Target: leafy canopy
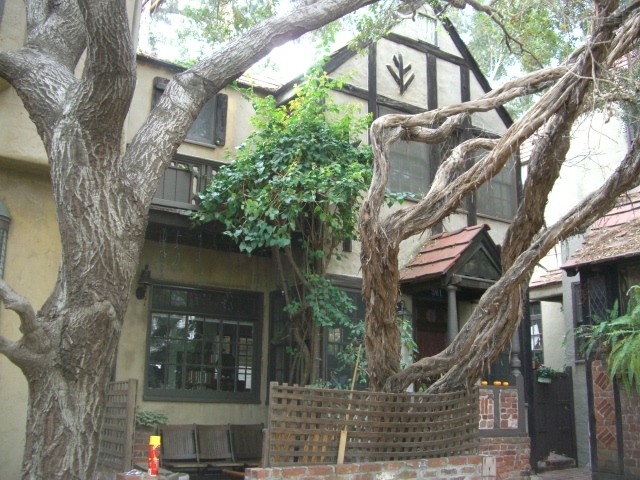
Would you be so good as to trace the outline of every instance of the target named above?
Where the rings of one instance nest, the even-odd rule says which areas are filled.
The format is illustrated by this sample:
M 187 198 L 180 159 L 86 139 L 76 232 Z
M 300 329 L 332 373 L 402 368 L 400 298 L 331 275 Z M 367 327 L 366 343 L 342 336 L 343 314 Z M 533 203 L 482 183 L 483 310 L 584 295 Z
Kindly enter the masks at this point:
M 226 227 L 226 233 L 236 241 L 242 251 L 250 253 L 258 248 L 291 246 L 296 232 L 301 233 L 300 246 L 309 250 L 309 262 L 323 257 L 328 249 L 356 235 L 356 206 L 370 182 L 372 153 L 368 146 L 361 146 L 359 136 L 366 130 L 370 117 L 356 115 L 356 105 L 336 105 L 330 95 L 331 89 L 342 87 L 342 81 L 331 79 L 317 66 L 308 75 L 300 85 L 295 86 L 295 98 L 286 105 L 278 105 L 272 96 L 262 98 L 245 90 L 257 114 L 251 119 L 255 130 L 237 150 L 233 163 L 222 167 L 202 196 L 201 209 L 194 215 L 198 222 L 221 221 Z M 315 240 L 320 232 L 324 241 L 319 245 Z M 320 228 L 314 220 L 321 222 Z

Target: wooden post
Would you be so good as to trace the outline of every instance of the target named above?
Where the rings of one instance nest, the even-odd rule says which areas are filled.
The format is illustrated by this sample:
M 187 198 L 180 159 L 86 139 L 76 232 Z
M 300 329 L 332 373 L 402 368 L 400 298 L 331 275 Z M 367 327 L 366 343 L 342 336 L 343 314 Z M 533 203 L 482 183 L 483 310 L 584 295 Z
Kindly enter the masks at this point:
M 347 422 L 349 418 L 348 412 L 345 417 L 345 424 L 343 430 L 341 431 L 338 451 L 337 464 L 343 464 L 345 455 L 347 436 Z M 349 396 L 349 400 L 351 400 L 355 384 L 356 377 L 359 364 L 362 344 L 361 343 L 358 349 L 357 358 L 352 379 L 351 390 Z M 351 404 L 350 402 L 348 405 L 347 411 L 350 410 Z

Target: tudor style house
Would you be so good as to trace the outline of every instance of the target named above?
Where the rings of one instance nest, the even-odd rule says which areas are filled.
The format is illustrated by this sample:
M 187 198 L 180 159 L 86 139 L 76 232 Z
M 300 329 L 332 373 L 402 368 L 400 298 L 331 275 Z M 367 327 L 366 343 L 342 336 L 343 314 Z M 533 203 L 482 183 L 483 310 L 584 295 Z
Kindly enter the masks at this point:
M 161 181 L 150 211 L 145 244 L 139 262 L 140 281 L 133 285 L 113 372 L 114 380 L 138 379 L 137 404 L 140 409 L 166 412 L 171 423 L 258 423 L 266 421 L 267 385 L 270 380 L 286 381 L 290 367 L 286 336 L 274 335 L 286 326 L 279 278 L 269 255 L 244 256 L 215 223 L 193 229 L 188 215 L 198 208 L 198 196 L 209 179 L 250 132 L 251 105 L 234 89 L 225 88 L 205 106 Z M 468 198 L 463 207 L 435 230 L 404 241 L 400 259 L 403 268 L 401 291 L 404 303 L 413 313 L 414 332 L 421 356 L 437 353 L 455 336 L 483 292 L 500 274 L 499 245 L 516 208 L 519 161 L 517 156 L 499 175 Z M 490 87 L 454 28 L 426 12 L 403 22 L 361 54 L 342 48 L 332 55 L 324 69 L 332 76 L 351 74 L 348 83 L 334 93 L 337 102 L 358 104 L 363 114 L 415 113 L 479 97 Z M 42 304 L 54 286 L 60 252 L 60 243 L 45 151 L 14 90 L 0 80 L 0 273 L 15 290 L 25 294 L 35 306 Z M 20 371 L 0 356 L 0 470 L 6 478 L 18 478 L 25 435 L 27 387 Z M 421 195 L 427 191 L 447 147 L 414 143 L 394 144 L 390 190 Z M 179 67 L 141 53 L 138 57 L 137 85 L 126 126 L 125 140 L 131 139 Z M 330 265 L 331 278 L 355 300 L 354 322 L 363 319 L 358 241 L 344 246 L 343 259 Z M 512 122 L 504 109 L 474 114 L 469 124 L 458 132 L 458 140 L 480 135 L 492 138 L 503 134 Z M 18 48 L 24 40 L 24 8 L 16 2 L 5 3 L 0 32 L 0 48 Z M 335 373 L 336 355 L 347 344 L 347 329 L 333 329 L 323 333 L 321 372 L 324 379 Z M 263 95 L 274 95 L 280 103 L 290 98 L 295 79 L 284 85 L 240 79 Z M 1 309 L 0 335 L 12 338 L 20 335 L 14 313 Z M 505 376 L 511 370 L 494 373 Z

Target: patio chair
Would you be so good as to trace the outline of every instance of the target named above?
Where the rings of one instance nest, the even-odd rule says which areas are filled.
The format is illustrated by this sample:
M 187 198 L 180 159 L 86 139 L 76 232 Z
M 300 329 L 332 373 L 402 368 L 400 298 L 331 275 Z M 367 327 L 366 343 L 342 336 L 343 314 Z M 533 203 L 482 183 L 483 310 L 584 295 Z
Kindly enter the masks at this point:
M 254 467 L 260 465 L 262 458 L 263 434 L 264 424 L 258 424 L 236 425 L 230 425 L 231 443 L 233 455 L 233 459 L 238 462 L 242 462 L 246 467 Z
M 245 464 L 234 461 L 229 436 L 229 424 L 223 425 L 196 425 L 198 442 L 198 451 L 199 461 L 206 464 L 208 468 L 217 468 L 242 466 Z
M 161 466 L 165 468 L 177 470 L 184 469 L 195 469 L 199 471 L 200 467 L 202 466 L 198 460 L 198 456 L 196 438 L 196 428 L 195 424 L 187 424 L 183 425 L 165 425 L 159 426 L 159 431 L 161 438 Z

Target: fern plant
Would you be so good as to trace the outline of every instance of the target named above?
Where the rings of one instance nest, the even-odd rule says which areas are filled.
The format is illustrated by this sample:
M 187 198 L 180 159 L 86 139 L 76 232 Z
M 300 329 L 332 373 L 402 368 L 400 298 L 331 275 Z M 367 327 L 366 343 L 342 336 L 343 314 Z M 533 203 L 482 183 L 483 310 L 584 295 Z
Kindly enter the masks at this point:
M 609 318 L 601 320 L 597 319 L 595 324 L 578 327 L 575 332 L 577 338 L 583 341 L 583 348 L 587 358 L 595 351 L 609 351 L 607 362 L 608 372 L 611 378 L 617 378 L 629 394 L 634 387 L 640 396 L 640 384 L 638 380 L 640 376 L 640 286 L 636 285 L 631 287 L 627 293 L 629 299 L 627 313 L 623 315 L 618 315 L 618 301 L 614 303 L 613 309 L 609 311 Z

